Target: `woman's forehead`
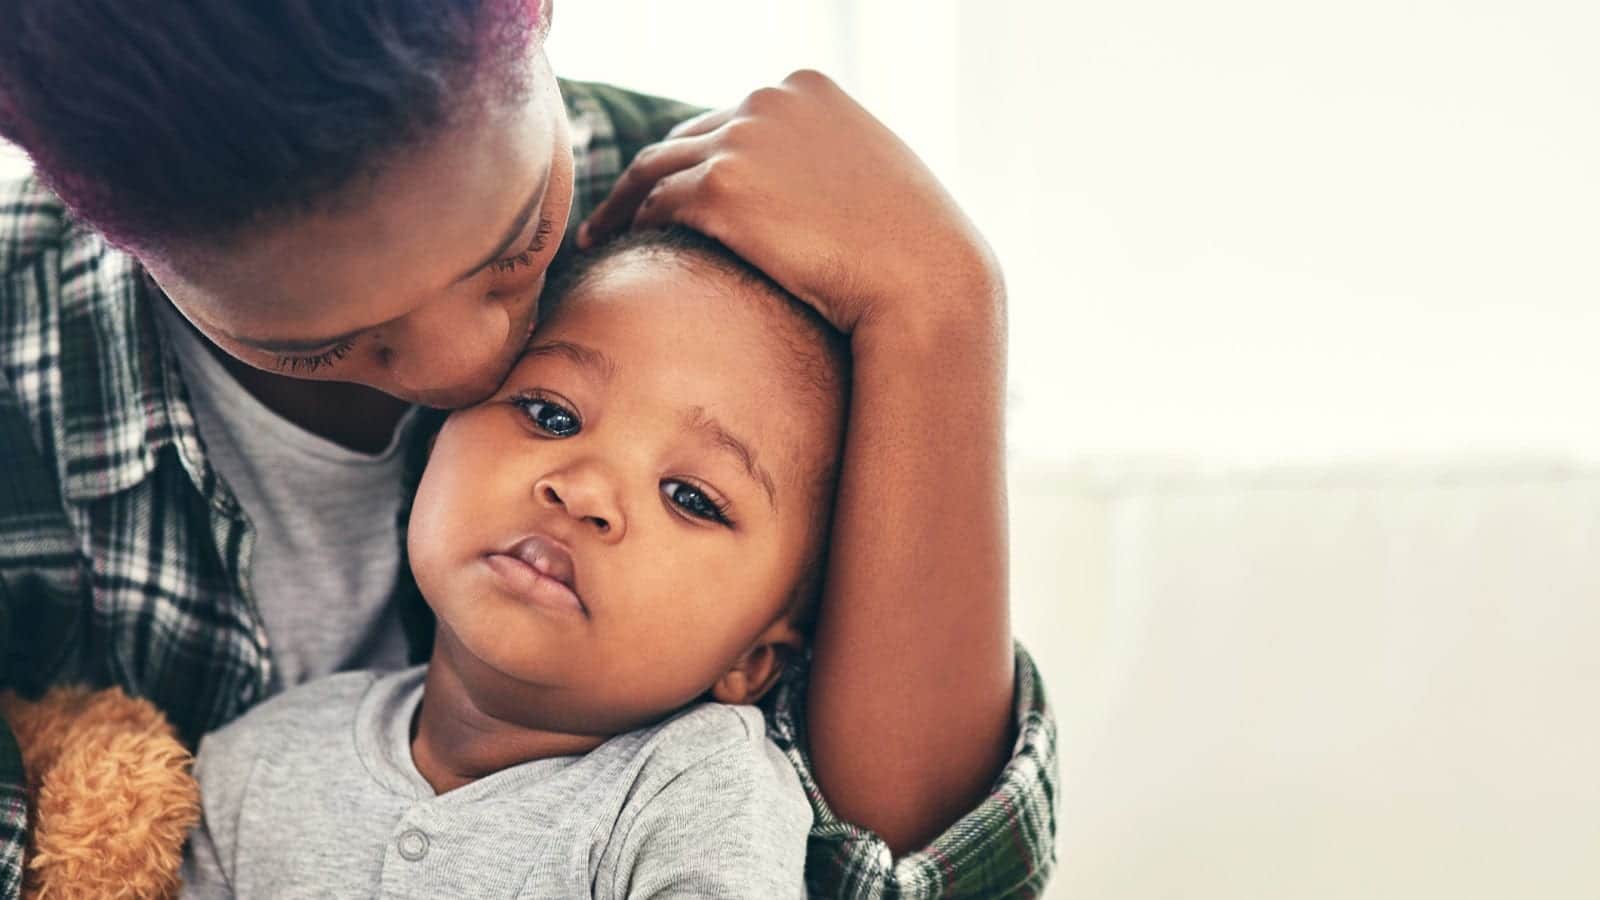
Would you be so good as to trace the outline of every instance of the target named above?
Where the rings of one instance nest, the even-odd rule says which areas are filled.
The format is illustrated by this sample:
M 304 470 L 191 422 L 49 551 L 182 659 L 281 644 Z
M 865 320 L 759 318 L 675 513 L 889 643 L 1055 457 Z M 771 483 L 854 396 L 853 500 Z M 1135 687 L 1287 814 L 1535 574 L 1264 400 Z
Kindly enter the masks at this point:
M 559 104 L 529 102 L 489 107 L 464 118 L 447 133 L 397 157 L 328 205 L 215 247 L 196 247 L 175 257 L 173 265 L 151 267 L 175 299 L 211 320 L 224 319 L 238 331 L 271 337 L 312 337 L 297 330 L 336 333 L 386 322 L 455 287 L 461 276 L 499 247 L 530 202 L 537 218 L 539 196 L 547 190 L 557 154 L 564 152 Z M 167 281 L 180 283 L 175 292 Z

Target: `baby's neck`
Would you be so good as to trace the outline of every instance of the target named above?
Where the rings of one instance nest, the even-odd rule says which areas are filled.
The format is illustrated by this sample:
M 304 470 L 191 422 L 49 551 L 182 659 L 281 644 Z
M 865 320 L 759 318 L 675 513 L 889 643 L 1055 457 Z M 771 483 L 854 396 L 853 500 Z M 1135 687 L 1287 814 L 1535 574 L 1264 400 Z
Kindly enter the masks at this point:
M 410 746 L 415 767 L 439 795 L 512 766 L 540 759 L 585 754 L 606 741 L 605 737 L 544 731 L 496 719 L 476 707 L 455 672 L 447 665 L 441 665 L 437 654 L 426 675 L 422 703 L 412 719 Z

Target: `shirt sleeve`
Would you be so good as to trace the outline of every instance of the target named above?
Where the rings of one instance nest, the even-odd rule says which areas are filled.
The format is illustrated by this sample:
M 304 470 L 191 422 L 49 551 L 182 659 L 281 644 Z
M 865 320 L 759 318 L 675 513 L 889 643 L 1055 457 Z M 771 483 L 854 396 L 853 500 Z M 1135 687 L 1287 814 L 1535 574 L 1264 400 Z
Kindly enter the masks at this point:
M 622 863 L 612 896 L 631 898 L 804 898 L 804 857 L 811 812 L 791 769 L 779 750 L 760 737 L 711 754 L 672 778 L 633 819 L 624 838 Z
M 77 553 L 56 486 L 54 471 L 37 451 L 26 418 L 4 372 L 0 368 L 0 687 L 30 696 L 41 693 L 49 676 L 68 661 L 85 595 Z M 21 751 L 8 724 L 0 719 L 0 900 L 16 898 L 21 891 L 28 824 L 26 781 Z M 0 234 L 0 252 L 14 256 L 19 238 Z M 5 281 L 0 281 L 0 315 L 14 300 Z M 12 210 L 0 202 L 0 232 Z
M 26 842 L 27 814 L 24 771 L 19 747 L 8 724 L 0 718 L 0 899 L 13 900 L 20 894 Z M 8 176 L 0 179 L 0 278 L 11 271 L 17 258 L 25 253 L 28 231 L 24 226 L 28 219 L 25 205 L 21 204 L 19 178 Z M 0 519 L 10 518 L 14 500 L 10 494 L 23 490 L 24 483 L 11 473 L 10 449 L 17 440 L 28 440 L 26 433 L 19 434 L 12 431 L 20 416 L 4 373 L 0 369 Z M 4 572 L 12 567 L 0 558 L 0 686 L 9 687 L 11 683 L 7 664 L 10 656 L 12 599 L 6 587 Z M 0 314 L 12 301 L 4 283 L 0 281 Z M 0 540 L 8 536 L 9 529 L 0 521 Z
M 625 167 L 643 147 L 661 140 L 674 125 L 703 111 L 702 107 L 592 82 L 561 80 L 559 84 L 567 110 L 576 165 L 573 206 L 569 220 L 569 235 L 608 194 Z
M 0 898 L 11 900 L 19 896 L 22 880 L 27 829 L 27 810 L 25 798 L 24 775 L 19 749 L 9 727 L 0 720 Z
M 804 672 L 796 670 L 786 677 L 768 712 L 774 737 L 794 767 L 810 801 L 815 819 L 811 830 L 806 865 L 807 884 L 816 898 L 1020 898 L 1040 895 L 1054 865 L 1055 811 L 1057 768 L 1055 728 L 1038 670 L 1021 644 L 1017 644 L 1013 703 L 1017 735 L 1013 752 L 987 797 L 924 848 L 896 859 L 885 842 L 873 832 L 837 817 L 818 788 L 803 740 Z

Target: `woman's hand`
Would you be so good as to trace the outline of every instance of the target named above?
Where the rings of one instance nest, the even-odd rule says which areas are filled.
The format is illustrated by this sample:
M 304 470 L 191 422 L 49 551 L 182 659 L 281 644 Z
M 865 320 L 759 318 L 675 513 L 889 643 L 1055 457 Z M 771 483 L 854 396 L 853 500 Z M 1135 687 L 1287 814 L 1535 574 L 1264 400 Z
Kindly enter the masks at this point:
M 998 269 L 983 239 L 926 167 L 905 144 L 823 74 L 801 70 L 778 86 L 755 91 L 736 107 L 708 112 L 678 125 L 663 142 L 644 148 L 581 228 L 577 240 L 585 248 L 627 228 L 681 223 L 715 238 L 815 308 L 844 333 L 854 333 L 861 324 L 879 318 L 910 324 L 948 315 L 987 320 L 999 310 L 973 307 L 1000 299 Z

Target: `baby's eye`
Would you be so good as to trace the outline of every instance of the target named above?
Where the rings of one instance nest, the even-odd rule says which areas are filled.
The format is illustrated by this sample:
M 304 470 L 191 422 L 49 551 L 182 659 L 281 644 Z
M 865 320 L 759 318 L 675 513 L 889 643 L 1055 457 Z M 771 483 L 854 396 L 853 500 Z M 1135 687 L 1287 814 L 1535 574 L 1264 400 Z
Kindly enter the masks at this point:
M 729 524 L 725 514 L 725 508 L 709 497 L 703 491 L 691 484 L 682 481 L 666 480 L 661 483 L 661 489 L 670 501 L 684 510 L 687 514 L 704 520 L 721 524 Z
M 524 395 L 513 398 L 512 402 L 522 410 L 537 428 L 555 437 L 569 437 L 578 433 L 582 428 L 581 422 L 576 413 L 556 403 L 541 397 Z

